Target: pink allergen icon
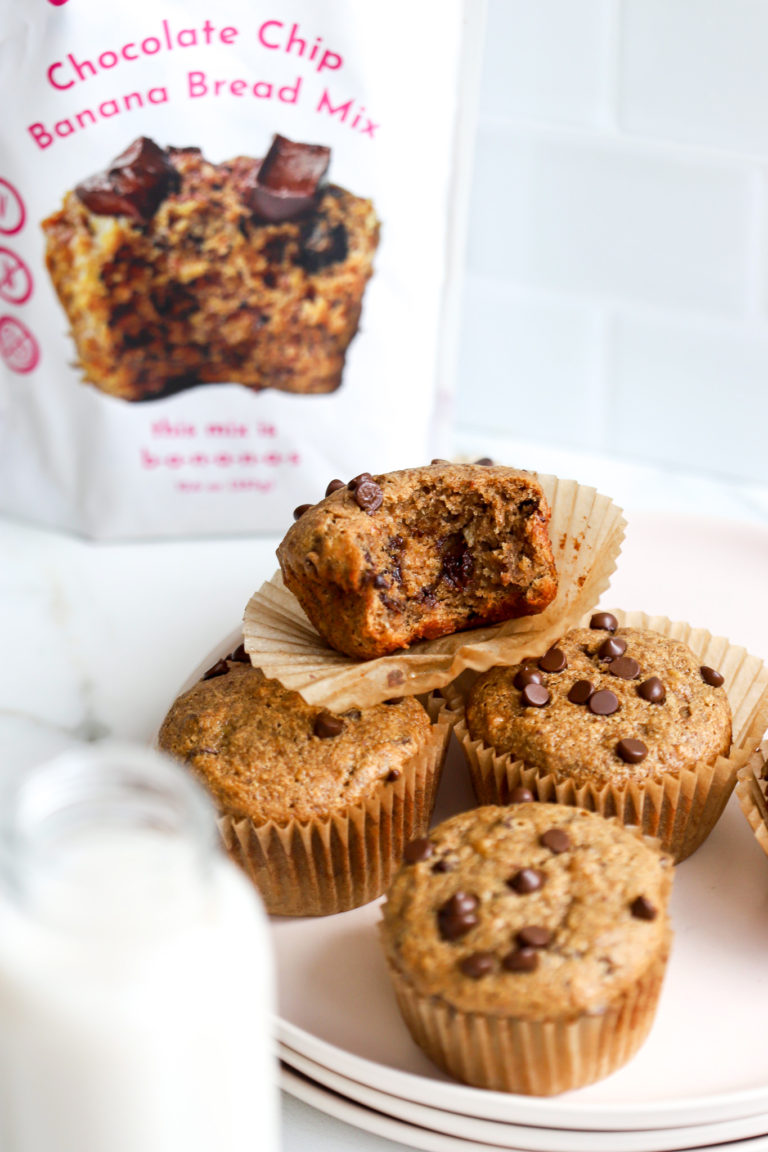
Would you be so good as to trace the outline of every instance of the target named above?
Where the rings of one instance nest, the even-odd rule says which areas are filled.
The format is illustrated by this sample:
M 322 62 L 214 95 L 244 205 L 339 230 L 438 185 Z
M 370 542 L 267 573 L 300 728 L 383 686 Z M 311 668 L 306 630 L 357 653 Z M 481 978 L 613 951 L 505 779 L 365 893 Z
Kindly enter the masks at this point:
M 19 305 L 26 303 L 32 293 L 33 287 L 32 276 L 27 266 L 16 253 L 9 249 L 0 246 L 0 297 L 8 303 Z
M 25 325 L 13 317 L 7 316 L 0 316 L 0 357 L 12 371 L 18 374 L 25 374 L 31 372 L 38 364 L 40 357 L 39 346 L 35 338 Z
M 18 233 L 23 227 L 26 219 L 26 211 L 22 198 L 13 185 L 0 176 L 0 234 L 11 235 Z

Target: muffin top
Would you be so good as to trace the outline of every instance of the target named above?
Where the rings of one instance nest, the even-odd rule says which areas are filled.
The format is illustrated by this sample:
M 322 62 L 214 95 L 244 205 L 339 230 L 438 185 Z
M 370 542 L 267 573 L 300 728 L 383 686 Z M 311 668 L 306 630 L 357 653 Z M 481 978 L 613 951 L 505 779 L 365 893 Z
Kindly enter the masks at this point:
M 401 775 L 404 763 L 423 748 L 432 735 L 429 717 L 419 701 L 408 697 L 337 715 L 306 703 L 298 693 L 288 690 L 252 666 L 241 648 L 232 657 L 219 661 L 203 678 L 174 702 L 159 731 L 159 747 L 188 765 L 205 785 L 222 811 L 260 823 L 321 818 L 369 796 Z
M 523 803 L 506 807 L 486 806 L 456 815 L 409 845 L 383 910 L 382 936 L 388 960 L 420 995 L 438 996 L 460 1010 L 541 1020 L 572 1018 L 584 1012 L 600 1012 L 655 964 L 666 960 L 670 937 L 667 903 L 672 879 L 672 860 L 634 830 L 586 810 L 553 804 Z
M 478 678 L 470 692 L 465 713 L 471 737 L 561 780 L 570 778 L 578 785 L 659 779 L 728 754 L 731 737 L 731 712 L 721 675 L 711 668 L 704 668 L 685 643 L 649 630 L 620 627 L 610 613 L 596 613 L 590 627 L 571 630 L 541 658 L 506 667 L 496 667 Z

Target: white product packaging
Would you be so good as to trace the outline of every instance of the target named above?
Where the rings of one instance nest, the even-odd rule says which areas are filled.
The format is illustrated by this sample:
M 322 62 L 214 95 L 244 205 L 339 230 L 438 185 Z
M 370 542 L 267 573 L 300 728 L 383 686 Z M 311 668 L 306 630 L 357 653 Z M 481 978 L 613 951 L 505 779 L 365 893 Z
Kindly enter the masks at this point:
M 471 134 L 483 6 L 470 0 L 136 0 L 0 0 L 0 434 L 0 511 L 104 540 L 284 530 L 295 506 L 322 498 L 329 480 L 423 463 L 447 448 Z

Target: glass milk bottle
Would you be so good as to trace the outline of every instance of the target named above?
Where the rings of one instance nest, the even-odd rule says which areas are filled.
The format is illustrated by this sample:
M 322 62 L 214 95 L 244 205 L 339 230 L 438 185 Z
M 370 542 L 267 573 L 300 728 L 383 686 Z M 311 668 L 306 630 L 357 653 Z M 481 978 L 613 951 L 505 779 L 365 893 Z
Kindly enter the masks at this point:
M 196 782 L 174 763 L 147 749 L 102 744 L 72 751 L 8 784 L 0 801 L 0 1148 L 6 1152 L 241 1152 L 246 1148 L 277 1152 L 277 1072 L 271 1038 L 273 974 L 266 918 L 255 890 L 218 848 L 213 810 Z

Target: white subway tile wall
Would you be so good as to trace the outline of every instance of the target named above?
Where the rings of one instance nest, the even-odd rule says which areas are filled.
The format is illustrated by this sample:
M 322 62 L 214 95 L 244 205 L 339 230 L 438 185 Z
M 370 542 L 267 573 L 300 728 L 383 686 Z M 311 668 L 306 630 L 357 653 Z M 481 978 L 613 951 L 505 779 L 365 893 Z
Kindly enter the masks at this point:
M 472 347 L 465 341 L 461 349 L 459 375 L 464 384 L 467 422 L 471 410 L 494 431 L 511 430 L 518 438 L 537 415 L 554 379 L 567 381 L 570 387 L 559 389 L 557 396 L 546 400 L 546 421 L 550 436 L 555 442 L 568 443 L 572 428 L 582 420 L 585 402 L 593 411 L 600 398 L 594 392 L 602 334 L 599 321 L 590 308 L 557 296 L 547 297 L 519 290 L 503 280 L 469 274 L 465 299 L 464 322 L 466 330 L 472 333 Z M 598 420 L 585 430 L 588 447 L 601 448 L 602 428 Z
M 605 53 L 603 41 L 606 27 L 606 4 L 612 0 L 502 0 L 491 7 L 485 51 L 483 85 L 483 112 L 485 116 L 517 118 L 522 107 L 531 118 L 578 124 L 601 124 L 604 102 L 603 98 Z
M 620 42 L 619 105 L 620 124 L 628 133 L 764 156 L 768 150 L 768 14 L 764 0 L 624 0 Z
M 456 413 L 460 427 L 540 441 L 767 484 L 768 472 L 768 0 L 489 0 L 470 213 Z
M 609 335 L 612 385 L 608 429 L 615 442 L 628 443 L 633 430 L 653 429 L 644 445 L 635 444 L 631 455 L 641 454 L 654 462 L 673 462 L 685 469 L 766 479 L 768 331 L 747 332 L 731 325 L 678 321 L 665 316 L 643 317 L 626 313 L 615 316 Z

